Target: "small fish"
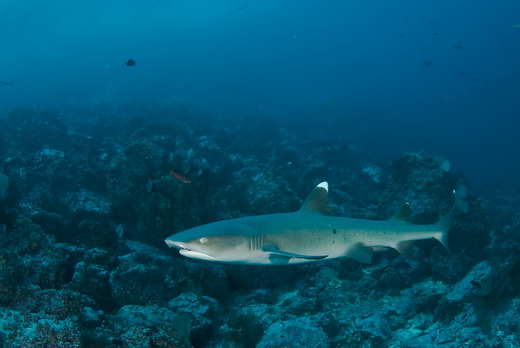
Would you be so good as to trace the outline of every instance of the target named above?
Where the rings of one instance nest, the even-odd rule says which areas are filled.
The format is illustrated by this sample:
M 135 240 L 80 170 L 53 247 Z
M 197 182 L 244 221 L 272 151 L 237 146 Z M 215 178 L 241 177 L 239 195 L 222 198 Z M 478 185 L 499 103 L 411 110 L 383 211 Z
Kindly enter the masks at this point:
M 430 61 L 428 61 L 424 60 L 423 63 L 425 66 L 430 67 L 432 66 L 432 62 Z
M 14 87 L 14 81 L 10 82 L 4 81 L 0 81 L 0 86 L 10 86 Z
M 182 182 L 187 184 L 190 183 L 191 183 L 191 181 L 182 175 L 178 173 L 171 170 L 170 169 L 170 174 L 177 179 Z
M 127 66 L 131 66 L 129 67 L 134 66 L 135 66 L 136 62 L 134 61 L 136 60 L 130 59 L 124 64 Z
M 464 46 L 460 45 L 455 45 L 454 48 L 459 49 L 464 49 Z

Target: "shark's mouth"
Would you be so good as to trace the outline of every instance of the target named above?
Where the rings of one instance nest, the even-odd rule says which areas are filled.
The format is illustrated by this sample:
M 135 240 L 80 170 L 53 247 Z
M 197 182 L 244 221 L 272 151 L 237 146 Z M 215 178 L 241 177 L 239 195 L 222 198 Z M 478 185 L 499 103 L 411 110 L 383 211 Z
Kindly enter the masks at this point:
M 187 257 L 198 259 L 209 260 L 215 260 L 215 258 L 207 254 L 201 252 L 195 251 L 189 249 L 184 247 L 179 250 L 179 253 L 184 256 Z
M 173 241 L 169 239 L 165 240 L 166 244 L 170 247 L 174 247 L 178 249 L 179 249 L 179 253 L 184 256 L 197 259 L 210 260 L 215 260 L 215 258 L 205 253 L 198 251 L 191 250 L 191 249 L 187 247 L 185 243 Z

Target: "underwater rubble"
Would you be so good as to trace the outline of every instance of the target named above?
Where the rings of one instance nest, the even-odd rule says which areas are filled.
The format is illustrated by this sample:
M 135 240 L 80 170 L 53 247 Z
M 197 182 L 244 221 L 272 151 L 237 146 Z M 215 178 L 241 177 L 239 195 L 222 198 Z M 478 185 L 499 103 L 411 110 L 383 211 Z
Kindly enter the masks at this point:
M 264 124 L 224 115 L 210 115 L 181 105 L 101 105 L 15 110 L 0 120 L 0 347 L 424 347 L 520 347 L 520 262 L 517 256 L 520 238 L 519 197 L 517 191 L 478 196 L 461 174 L 452 174 L 447 163 L 425 152 L 406 153 L 389 164 L 367 161 L 357 147 L 338 137 L 311 137 L 281 120 Z M 449 237 L 450 253 L 434 240 L 416 242 L 411 259 L 402 257 L 394 250 L 378 253 L 370 266 L 346 258 L 301 265 L 268 267 L 215 264 L 184 258 L 164 244 L 164 238 L 176 232 L 208 222 L 251 215 L 296 211 L 312 186 L 324 180 L 330 181 L 332 208 L 338 215 L 379 220 L 390 218 L 405 201 L 411 205 L 413 223 L 432 224 L 453 205 L 453 188 L 463 193 Z

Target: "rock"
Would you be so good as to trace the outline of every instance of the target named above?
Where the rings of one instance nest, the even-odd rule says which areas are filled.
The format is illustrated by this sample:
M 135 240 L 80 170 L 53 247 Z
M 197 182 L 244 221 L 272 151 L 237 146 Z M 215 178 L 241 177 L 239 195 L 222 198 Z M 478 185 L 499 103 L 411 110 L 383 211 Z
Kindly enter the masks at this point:
M 70 283 L 66 284 L 64 287 L 87 295 L 94 300 L 103 308 L 107 310 L 112 309 L 112 301 L 109 284 L 109 276 L 110 274 L 107 266 L 88 263 L 81 261 L 74 266 L 74 272 Z
M 400 289 L 408 287 L 422 279 L 426 273 L 426 264 L 423 262 L 398 257 L 390 262 L 389 266 L 384 268 L 378 278 L 379 286 L 384 289 Z
M 368 340 L 372 343 L 373 346 L 379 346 L 383 345 L 390 337 L 391 339 L 392 334 L 387 318 L 379 313 L 375 313 L 375 314 L 367 318 L 361 320 L 358 325 L 357 332 L 362 334 Z
M 272 324 L 282 319 L 283 313 L 279 311 L 273 306 L 261 303 L 251 303 L 243 307 L 237 306 L 235 309 L 236 313 L 233 319 L 232 317 L 229 324 L 235 329 L 235 337 L 233 337 L 233 341 L 239 341 L 246 342 L 247 345 L 254 345 L 258 343 L 266 329 Z
M 189 320 L 189 327 L 191 339 L 201 344 L 207 343 L 208 338 L 211 336 L 213 328 L 215 324 L 214 320 L 219 310 L 219 305 L 215 299 L 205 296 L 198 296 L 193 293 L 187 292 L 189 293 L 183 293 L 174 299 L 167 303 L 167 307 L 174 312 L 180 314 L 189 314 L 182 317 Z
M 488 261 L 483 261 L 475 266 L 461 281 L 456 284 L 452 291 L 447 294 L 442 300 L 453 303 L 468 302 L 477 297 L 487 296 L 493 290 L 493 280 L 496 272 L 494 266 Z
M 281 321 L 270 325 L 264 334 L 260 342 L 258 343 L 257 348 L 305 348 L 309 347 L 326 348 L 330 346 L 329 340 L 326 334 L 321 329 L 314 326 L 309 318 L 301 318 L 299 319 L 285 321 Z
M 520 316 L 517 314 L 520 313 L 520 298 L 516 298 L 502 304 L 498 309 L 493 325 L 494 332 L 500 333 L 504 340 L 503 347 L 520 347 L 520 337 L 518 334 L 518 330 L 520 327 Z M 497 335 L 497 339 L 500 339 L 500 335 Z
M 483 261 L 475 266 L 465 277 L 454 286 L 452 290 L 441 299 L 437 308 L 436 309 L 436 315 L 441 318 L 449 317 L 456 313 L 458 313 L 465 304 L 469 303 L 478 298 L 488 295 L 493 289 L 493 281 L 496 275 L 496 268 L 488 261 Z
M 13 304 L 13 308 L 22 312 L 33 312 L 31 313 L 42 312 L 55 317 L 60 320 L 64 320 L 71 317 L 78 319 L 82 314 L 85 307 L 96 307 L 95 302 L 86 296 L 70 290 L 61 290 L 49 289 L 36 292 L 29 299 L 20 299 L 15 303 Z
M 316 298 L 311 298 L 303 296 L 297 291 L 286 293 L 279 298 L 278 303 L 279 303 L 278 307 L 287 314 L 291 314 L 297 317 L 300 317 L 315 312 L 316 304 Z
M 72 348 L 77 347 L 82 347 L 82 336 L 80 330 L 75 322 L 70 318 L 60 320 L 41 312 L 37 313 L 24 313 L 0 307 L 0 345 L 7 347 L 68 347 Z
M 428 280 L 423 282 L 415 284 L 410 288 L 402 291 L 401 293 L 403 297 L 410 298 L 414 303 L 416 307 L 417 311 L 433 311 L 437 305 L 438 301 L 451 289 L 447 285 L 439 281 Z
M 67 201 L 72 212 L 76 214 L 86 215 L 87 216 L 89 215 L 95 217 L 104 217 L 110 213 L 110 202 L 106 199 L 89 191 L 81 188 L 78 192 L 70 193 L 66 200 Z
M 171 277 L 168 275 L 173 274 L 175 266 L 170 256 L 166 255 L 162 250 L 137 242 L 127 241 L 127 246 L 133 250 L 125 255 L 118 257 L 118 266 L 110 274 L 109 282 L 111 290 L 112 297 L 116 306 L 120 306 L 132 304 L 144 305 L 158 301 L 165 301 L 179 294 L 180 290 L 178 284 L 178 280 Z
M 180 332 L 175 330 L 179 328 L 188 329 L 190 328 L 182 322 L 186 320 L 185 316 L 176 314 L 168 309 L 157 306 L 143 306 L 129 305 L 121 308 L 117 314 L 112 317 L 113 321 L 112 326 L 114 334 L 117 334 L 117 340 L 112 343 L 119 343 L 127 347 L 189 347 L 188 340 L 189 332 Z

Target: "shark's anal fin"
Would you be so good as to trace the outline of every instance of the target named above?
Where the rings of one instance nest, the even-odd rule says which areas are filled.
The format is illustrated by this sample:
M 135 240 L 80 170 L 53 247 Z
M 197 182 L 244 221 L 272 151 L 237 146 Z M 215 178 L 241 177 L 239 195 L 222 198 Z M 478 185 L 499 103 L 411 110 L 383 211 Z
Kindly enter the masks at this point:
M 346 251 L 345 256 L 346 256 L 357 261 L 368 264 L 372 262 L 372 257 L 373 251 L 374 251 L 372 247 L 367 247 L 363 245 L 359 243 L 351 247 Z
M 395 248 L 400 254 L 408 258 L 412 258 L 412 247 L 415 241 L 414 240 L 410 240 L 408 241 L 402 241 L 398 243 L 397 244 Z
M 331 216 L 335 215 L 331 210 L 328 201 L 328 182 L 322 182 L 315 187 L 308 196 L 301 208 L 298 212 L 305 213 L 317 213 Z
M 280 250 L 280 249 L 273 247 L 267 247 L 263 249 L 265 250 L 263 251 L 268 252 L 274 255 L 289 258 L 287 259 L 293 258 L 297 258 L 309 260 L 320 260 L 324 259 L 329 255 L 305 255 L 292 253 Z

